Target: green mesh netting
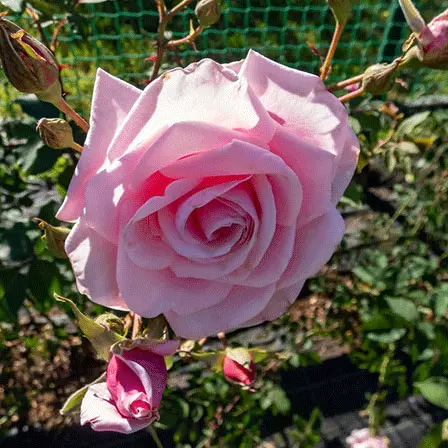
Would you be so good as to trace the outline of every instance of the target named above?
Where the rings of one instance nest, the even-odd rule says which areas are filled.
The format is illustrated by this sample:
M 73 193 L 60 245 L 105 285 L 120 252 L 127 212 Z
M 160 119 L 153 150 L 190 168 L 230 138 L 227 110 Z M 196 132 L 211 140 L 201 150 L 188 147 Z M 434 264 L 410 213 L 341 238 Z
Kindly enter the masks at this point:
M 218 24 L 204 31 L 197 40 L 197 52 L 188 46 L 179 48 L 179 54 L 169 53 L 162 68 L 169 68 L 177 65 L 180 57 L 184 65 L 204 57 L 210 57 L 223 63 L 243 58 L 250 47 L 279 62 L 311 72 L 318 73 L 320 62 L 310 50 L 307 42 L 312 43 L 324 54 L 332 36 L 334 21 L 325 0 L 226 0 L 221 20 Z M 152 64 L 144 59 L 154 53 L 154 41 L 158 18 L 154 0 L 116 0 L 95 4 L 84 4 L 70 11 L 70 15 L 60 34 L 57 55 L 60 63 L 70 65 L 63 72 L 64 87 L 73 103 L 87 111 L 96 68 L 100 66 L 111 73 L 137 85 L 148 79 Z M 397 1 L 360 0 L 347 27 L 335 57 L 332 79 L 336 80 L 360 73 L 370 64 L 381 61 L 390 61 L 400 54 L 401 45 L 410 33 Z M 423 71 L 410 78 L 410 88 L 412 95 L 435 93 L 448 93 L 448 77 L 445 72 Z M 169 28 L 173 38 L 180 38 L 188 34 L 190 19 L 194 19 L 193 7 L 175 17 Z M 448 7 L 448 1 L 419 0 L 415 2 L 427 20 Z M 12 101 L 17 95 L 13 88 L 8 86 L 1 73 L 0 105 L 6 113 L 14 111 Z M 63 7 L 39 0 L 39 4 L 48 4 L 44 19 L 59 19 L 65 16 Z M 13 18 L 28 30 L 32 29 L 32 20 L 25 15 Z M 50 41 L 55 26 L 51 21 L 43 22 L 44 32 Z M 175 3 L 167 0 L 168 7 Z

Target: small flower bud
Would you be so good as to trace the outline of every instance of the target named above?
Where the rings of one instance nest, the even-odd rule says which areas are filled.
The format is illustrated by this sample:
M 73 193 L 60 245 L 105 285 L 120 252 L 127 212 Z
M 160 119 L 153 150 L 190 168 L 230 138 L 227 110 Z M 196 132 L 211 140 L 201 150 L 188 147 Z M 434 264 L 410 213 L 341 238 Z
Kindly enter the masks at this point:
M 448 70 L 448 8 L 445 12 L 434 18 L 417 38 L 417 43 L 420 50 L 420 58 L 425 67 Z
M 204 27 L 213 25 L 219 21 L 221 14 L 221 7 L 220 0 L 199 0 L 195 8 L 195 14 L 198 20 L 200 25 Z
M 351 14 L 354 0 L 327 0 L 330 7 L 337 22 L 341 24 L 345 24 L 348 20 Z
M 68 122 L 63 119 L 55 118 L 51 119 L 47 118 L 43 118 L 39 120 L 36 129 L 44 143 L 51 148 L 56 149 L 72 148 L 74 145 L 73 132 Z
M 400 59 L 398 59 L 390 64 L 376 64 L 371 66 L 364 72 L 364 76 L 362 82 L 362 86 L 366 92 L 376 95 L 384 94 L 390 90 L 394 83 L 397 75 Z
M 46 46 L 31 36 L 18 26 L 0 16 L 0 57 L 2 66 L 8 79 L 15 88 L 24 93 L 35 93 L 41 100 L 54 103 L 61 98 L 62 92 L 62 88 L 59 79 L 59 67 L 54 56 Z
M 67 238 L 70 232 L 70 229 L 60 226 L 55 227 L 40 219 L 36 218 L 35 220 L 39 222 L 38 226 L 44 230 L 44 235 L 40 238 L 45 242 L 48 249 L 55 257 L 60 258 L 68 258 L 64 247 L 66 238 Z
M 101 325 L 107 329 L 123 336 L 124 332 L 124 324 L 123 320 L 111 313 L 106 313 L 99 316 L 95 319 L 95 322 Z
M 247 349 L 243 348 L 238 348 L 234 349 L 227 349 L 224 359 L 223 366 L 223 372 L 226 379 L 232 382 L 246 386 L 248 386 L 252 384 L 255 378 L 256 372 L 256 366 L 251 355 Z

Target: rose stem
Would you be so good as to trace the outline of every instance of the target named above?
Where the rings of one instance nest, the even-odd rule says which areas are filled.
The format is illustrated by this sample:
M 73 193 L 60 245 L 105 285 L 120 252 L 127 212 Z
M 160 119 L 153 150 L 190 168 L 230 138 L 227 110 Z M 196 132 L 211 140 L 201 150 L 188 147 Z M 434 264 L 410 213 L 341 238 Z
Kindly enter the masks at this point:
M 132 339 L 136 339 L 140 331 L 142 322 L 142 317 L 136 313 L 134 313 L 134 317 L 132 333 Z
M 82 129 L 87 133 L 89 130 L 89 125 L 71 106 L 61 97 L 57 103 L 55 105 L 59 110 L 69 117 Z
M 354 84 L 362 81 L 364 76 L 363 74 L 356 76 L 337 83 L 328 87 L 327 90 L 330 91 L 337 91 Z
M 352 92 L 347 94 L 343 96 L 339 97 L 339 100 L 343 103 L 347 102 L 363 94 L 364 92 L 364 88 L 362 87 Z
M 324 63 L 321 69 L 321 75 L 320 77 L 324 82 L 327 78 L 330 70 L 331 64 L 333 58 L 338 44 L 342 35 L 345 24 L 341 24 L 338 20 L 336 26 L 330 46 Z
M 191 43 L 200 33 L 203 29 L 203 27 L 199 26 L 192 32 L 192 33 L 185 37 L 177 40 L 172 40 L 167 43 L 167 47 L 173 47 L 179 45 L 181 45 L 187 43 Z
M 155 61 L 150 79 L 150 82 L 157 78 L 161 65 L 162 61 L 166 48 L 165 40 L 165 36 L 164 36 L 168 22 L 174 17 L 174 15 L 186 8 L 193 0 L 183 0 L 168 12 L 166 12 L 166 8 L 164 0 L 158 0 L 157 5 L 159 16 L 159 21 L 157 33 L 157 57 Z
M 163 446 L 158 436 L 156 431 L 151 424 L 147 428 L 148 431 L 152 437 L 157 447 L 158 448 L 163 448 Z

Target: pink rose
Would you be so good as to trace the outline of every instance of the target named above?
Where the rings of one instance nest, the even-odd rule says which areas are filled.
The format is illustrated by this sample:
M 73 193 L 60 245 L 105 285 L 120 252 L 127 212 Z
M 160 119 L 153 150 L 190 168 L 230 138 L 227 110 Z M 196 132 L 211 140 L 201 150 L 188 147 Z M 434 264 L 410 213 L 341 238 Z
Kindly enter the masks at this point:
M 448 9 L 441 14 L 433 19 L 425 28 L 418 38 L 420 48 L 423 61 L 427 66 L 433 66 L 436 68 L 443 68 L 448 69 Z
M 164 356 L 172 355 L 178 347 L 178 341 L 169 341 L 161 343 L 154 342 L 150 345 L 135 346 L 131 348 L 118 350 L 112 355 L 107 368 L 106 382 L 99 383 L 90 386 L 82 402 L 81 409 L 81 425 L 90 424 L 95 431 L 113 431 L 123 433 L 130 433 L 135 432 L 146 427 L 159 417 L 158 410 L 166 384 L 167 374 Z
M 223 373 L 226 379 L 232 382 L 243 385 L 248 386 L 253 383 L 256 373 L 256 365 L 251 358 L 250 362 L 248 366 L 244 366 L 228 356 L 225 356 L 223 363 Z
M 143 92 L 99 70 L 94 91 L 90 132 L 63 205 L 57 215 L 59 219 L 76 223 L 65 244 L 75 273 L 79 290 L 96 302 L 115 309 L 129 309 L 145 317 L 153 317 L 163 313 L 178 336 L 193 339 L 278 318 L 295 301 L 306 279 L 316 273 L 329 259 L 343 236 L 344 223 L 335 206 L 351 179 L 357 162 L 358 142 L 349 125 L 347 111 L 316 76 L 285 67 L 250 50 L 246 60 L 224 65 L 206 59 L 187 67 L 169 71 L 150 84 Z
M 346 439 L 347 444 L 349 444 L 350 448 L 388 448 L 388 444 L 385 438 L 377 436 L 374 437 L 370 436 L 368 427 L 363 429 L 357 430 L 352 431 L 351 435 Z

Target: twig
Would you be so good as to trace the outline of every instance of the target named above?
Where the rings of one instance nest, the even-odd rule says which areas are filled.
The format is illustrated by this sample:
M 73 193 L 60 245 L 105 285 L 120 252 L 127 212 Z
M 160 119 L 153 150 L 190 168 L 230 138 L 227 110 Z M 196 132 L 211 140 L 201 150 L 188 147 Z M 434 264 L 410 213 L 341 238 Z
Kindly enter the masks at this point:
M 344 28 L 345 24 L 337 21 L 336 26 L 330 46 L 324 63 L 321 69 L 321 78 L 324 82 L 328 76 L 330 71 L 331 65 L 336 49 L 342 35 Z
M 352 92 L 338 98 L 343 103 L 347 102 L 355 98 L 364 94 L 364 88 L 362 87 Z
M 55 53 L 58 43 L 58 38 L 61 31 L 63 27 L 66 23 L 67 22 L 67 18 L 66 17 L 61 20 L 58 23 L 53 33 L 52 40 L 50 46 L 51 52 Z
M 335 91 L 340 90 L 349 86 L 357 83 L 362 81 L 364 76 L 363 74 L 362 74 L 337 83 L 328 87 L 327 90 L 331 91 Z
M 43 44 L 48 47 L 48 43 L 47 39 L 40 22 L 40 19 L 38 15 L 34 10 L 29 7 L 28 6 L 25 10 L 30 16 L 33 20 L 36 25 L 37 28 L 40 36 L 40 38 Z
M 69 117 L 82 129 L 87 133 L 89 130 L 89 124 L 61 97 L 60 99 L 55 105 L 60 111 Z
M 149 81 L 151 82 L 157 78 L 167 46 L 165 42 L 165 33 L 168 22 L 179 12 L 186 8 L 193 0 L 183 0 L 169 11 L 166 13 L 166 8 L 164 0 L 156 0 L 159 16 L 159 20 L 157 34 L 157 58 L 154 64 L 150 79 Z
M 193 43 L 194 39 L 198 36 L 203 29 L 203 27 L 199 25 L 196 29 L 187 36 L 183 38 L 175 40 L 171 40 L 165 45 L 168 47 L 175 47 L 179 45 L 185 44 L 187 43 L 193 45 Z

